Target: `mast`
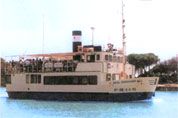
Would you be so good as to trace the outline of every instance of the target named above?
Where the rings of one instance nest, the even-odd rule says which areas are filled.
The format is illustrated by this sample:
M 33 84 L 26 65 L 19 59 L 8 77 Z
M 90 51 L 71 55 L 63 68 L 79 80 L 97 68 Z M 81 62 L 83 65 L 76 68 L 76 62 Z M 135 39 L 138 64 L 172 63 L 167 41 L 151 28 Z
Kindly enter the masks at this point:
M 95 28 L 93 27 L 91 27 L 92 33 L 92 45 L 94 45 L 94 32 Z
M 42 54 L 44 54 L 44 16 L 45 18 L 44 14 L 42 15 L 43 19 L 43 33 L 42 46 Z
M 126 79 L 125 67 L 126 63 L 126 43 L 125 38 L 126 38 L 125 34 L 125 30 L 123 29 L 125 29 L 125 25 L 124 12 L 124 6 L 125 6 L 123 2 L 123 0 L 122 1 L 122 48 L 123 54 L 122 52 L 123 56 L 123 62 L 122 60 L 123 64 L 123 79 Z

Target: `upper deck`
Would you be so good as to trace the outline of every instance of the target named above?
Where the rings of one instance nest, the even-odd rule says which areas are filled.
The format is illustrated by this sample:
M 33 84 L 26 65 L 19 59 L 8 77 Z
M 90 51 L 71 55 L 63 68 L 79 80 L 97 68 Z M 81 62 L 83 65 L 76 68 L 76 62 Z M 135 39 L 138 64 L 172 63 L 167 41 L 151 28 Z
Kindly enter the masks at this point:
M 19 61 L 11 61 L 8 69 L 7 72 L 12 73 L 36 73 L 55 72 L 62 72 L 89 71 L 100 71 L 99 64 L 104 63 L 110 62 L 111 63 L 121 63 L 122 61 L 122 57 L 116 53 L 103 51 L 99 52 L 95 52 L 94 51 L 90 52 L 86 52 L 68 53 L 63 53 L 43 54 L 39 54 L 29 55 L 25 57 L 19 59 Z

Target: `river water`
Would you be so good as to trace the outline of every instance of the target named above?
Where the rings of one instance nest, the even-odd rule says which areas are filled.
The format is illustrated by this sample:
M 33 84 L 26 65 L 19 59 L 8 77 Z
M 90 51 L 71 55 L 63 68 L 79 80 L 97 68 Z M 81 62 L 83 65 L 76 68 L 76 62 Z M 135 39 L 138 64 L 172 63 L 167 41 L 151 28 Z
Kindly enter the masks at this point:
M 0 88 L 0 118 L 77 118 L 110 118 L 114 117 L 123 118 L 177 118 L 178 116 L 178 92 L 156 92 L 156 93 L 155 97 L 150 100 L 141 101 L 129 102 L 120 103 L 114 102 L 67 102 L 49 101 L 27 100 L 19 100 L 9 99 L 7 94 L 5 88 Z

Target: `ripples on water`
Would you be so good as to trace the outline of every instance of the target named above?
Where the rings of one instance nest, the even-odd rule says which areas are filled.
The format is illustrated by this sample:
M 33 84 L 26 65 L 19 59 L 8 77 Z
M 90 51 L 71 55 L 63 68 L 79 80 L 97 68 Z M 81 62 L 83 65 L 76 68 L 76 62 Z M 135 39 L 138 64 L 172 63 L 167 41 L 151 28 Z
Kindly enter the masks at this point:
M 74 117 L 87 118 L 107 118 L 116 117 L 123 118 L 121 117 L 128 118 L 161 118 L 173 118 L 178 116 L 178 92 L 156 92 L 156 96 L 154 98 L 150 100 L 131 102 L 120 103 L 114 102 L 67 102 L 47 101 L 25 100 L 19 100 L 9 99 L 6 92 L 5 93 L 5 88 L 0 88 L 0 118 L 58 118 L 69 117 L 76 118 Z

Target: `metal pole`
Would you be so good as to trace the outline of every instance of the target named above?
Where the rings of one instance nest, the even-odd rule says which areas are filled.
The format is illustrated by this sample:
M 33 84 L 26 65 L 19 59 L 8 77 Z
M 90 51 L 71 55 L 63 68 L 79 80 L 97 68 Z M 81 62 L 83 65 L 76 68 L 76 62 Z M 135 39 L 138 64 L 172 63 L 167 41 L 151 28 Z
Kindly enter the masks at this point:
M 94 45 L 94 32 L 95 28 L 93 27 L 91 27 L 92 33 L 92 45 Z
M 44 13 L 43 15 L 43 33 L 42 46 L 42 54 L 44 54 Z
M 122 37 L 123 51 L 123 78 L 126 79 L 125 69 L 126 59 L 126 46 L 125 37 L 126 39 L 125 34 L 125 30 L 124 32 L 125 25 L 124 12 L 124 5 L 123 0 L 122 1 Z

